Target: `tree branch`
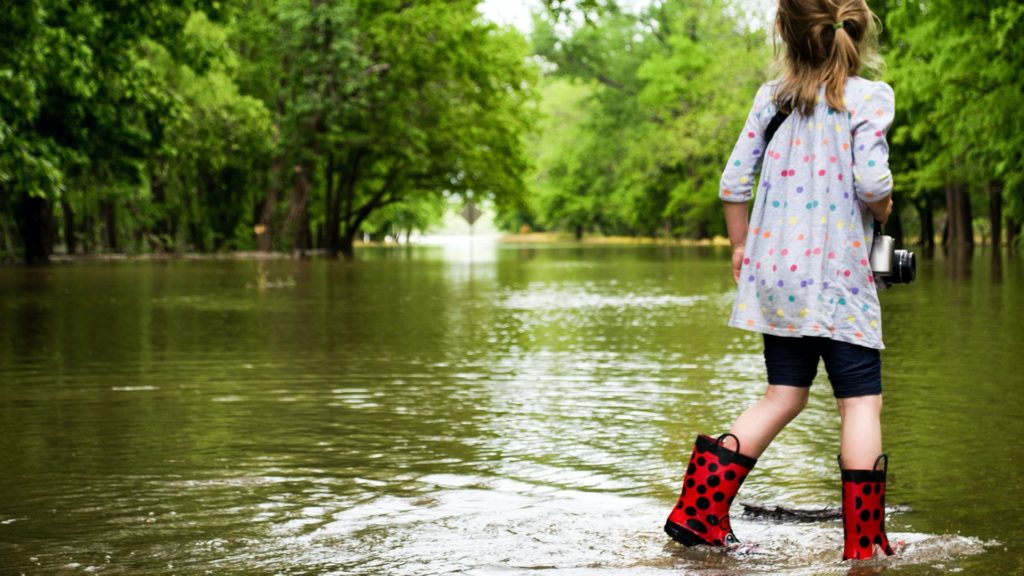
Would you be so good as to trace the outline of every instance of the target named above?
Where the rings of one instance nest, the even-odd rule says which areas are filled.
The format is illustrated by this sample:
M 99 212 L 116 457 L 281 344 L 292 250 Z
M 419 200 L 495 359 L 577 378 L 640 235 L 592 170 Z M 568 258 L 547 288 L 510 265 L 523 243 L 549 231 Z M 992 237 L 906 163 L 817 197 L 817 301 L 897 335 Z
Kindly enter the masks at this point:
M 381 186 L 371 197 L 369 200 L 353 212 L 347 212 L 345 217 L 346 231 L 350 232 L 354 230 L 374 211 L 384 206 L 398 201 L 398 197 L 392 194 L 392 188 L 397 181 L 401 173 L 402 162 L 399 159 L 390 169 L 384 183 Z M 386 201 L 384 197 L 390 194 L 390 196 Z

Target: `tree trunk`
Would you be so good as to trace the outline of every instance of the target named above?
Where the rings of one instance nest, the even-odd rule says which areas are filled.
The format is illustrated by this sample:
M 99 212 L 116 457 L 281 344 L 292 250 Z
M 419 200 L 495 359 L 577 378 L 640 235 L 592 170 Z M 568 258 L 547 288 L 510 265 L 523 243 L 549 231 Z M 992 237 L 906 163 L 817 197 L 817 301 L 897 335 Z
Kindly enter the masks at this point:
M 1020 226 L 1018 222 L 1008 215 L 1005 222 L 1007 242 L 1007 251 L 1011 253 L 1015 251 L 1020 231 Z
M 22 238 L 24 249 L 24 261 L 28 265 L 48 264 L 52 246 L 52 207 L 45 197 L 25 196 L 20 201 L 17 211 L 17 225 Z
M 919 212 L 920 226 L 921 226 L 919 243 L 927 249 L 934 249 L 935 243 L 934 216 L 932 202 L 929 197 L 925 197 L 924 199 L 914 204 Z
M 699 219 L 697 222 L 696 231 L 696 235 L 698 240 L 703 240 L 710 237 L 709 224 L 705 219 Z
M 76 243 L 74 213 L 69 203 L 66 199 L 62 198 L 61 203 L 61 209 L 63 216 L 63 226 L 64 240 L 67 254 L 71 255 L 75 254 L 76 248 Z
M 346 179 L 346 205 L 344 216 L 341 221 L 342 232 L 339 245 L 339 250 L 346 259 L 351 259 L 354 254 L 354 240 L 366 219 L 376 210 L 396 202 L 400 199 L 394 192 L 400 178 L 403 174 L 403 164 L 400 160 L 394 162 L 388 171 L 381 186 L 376 190 L 364 204 L 353 210 L 354 189 L 356 181 L 355 170 L 351 170 Z M 359 156 L 356 156 L 354 166 L 358 166 Z
M 307 209 L 310 181 L 308 175 L 309 169 L 301 164 L 296 164 L 293 169 L 294 177 L 292 189 L 289 199 L 289 206 L 285 226 L 285 231 L 292 239 L 292 252 L 298 252 L 299 256 L 305 256 L 306 238 L 305 213 Z
M 947 245 L 968 247 L 973 246 L 973 237 L 972 222 L 969 198 L 960 183 L 954 183 L 947 186 L 946 191 L 947 217 L 946 231 L 944 241 Z
M 583 239 L 584 231 L 583 226 L 577 224 L 574 229 L 574 236 L 577 243 Z
M 273 217 L 278 201 L 281 180 L 284 164 L 284 155 L 282 154 L 275 159 L 272 165 L 267 185 L 267 194 L 258 215 L 254 229 L 257 250 L 261 252 L 269 252 L 272 248 Z
M 348 229 L 347 227 L 339 236 L 338 251 L 344 259 L 351 260 L 354 256 L 354 239 L 359 230 L 358 228 Z M 335 253 L 335 258 L 338 256 Z
M 334 259 L 338 257 L 339 252 L 348 259 L 353 255 L 352 247 L 353 239 L 358 230 L 349 230 L 349 222 L 353 215 L 356 187 L 364 154 L 363 150 L 359 149 L 352 152 L 343 165 L 344 173 L 340 175 L 338 184 L 333 195 L 333 206 L 329 206 L 326 236 L 326 248 L 328 257 Z M 342 229 L 342 223 L 346 225 L 343 233 Z
M 88 254 L 95 253 L 96 243 L 94 213 L 93 209 L 95 204 L 89 203 L 82 211 L 82 220 L 80 228 L 82 232 L 82 245 L 83 253 Z
M 311 221 L 308 198 L 303 207 L 301 225 L 303 236 L 303 251 L 302 255 L 305 256 L 305 253 L 313 249 L 313 239 Z
M 333 154 L 328 152 L 326 159 L 325 175 L 325 199 L 324 203 L 325 209 L 325 230 L 322 242 L 328 254 L 332 258 L 336 257 L 338 246 L 338 225 L 340 216 L 339 211 L 341 190 L 336 185 L 335 170 Z
M 989 183 L 989 215 L 991 227 L 991 244 L 994 249 L 998 250 L 1001 244 L 1002 236 L 1002 203 L 1003 183 L 999 181 L 993 181 Z
M 116 210 L 112 200 L 107 199 L 101 201 L 100 207 L 101 215 L 104 225 L 104 239 L 106 246 L 108 252 L 118 252 L 118 242 L 116 224 Z
M 189 200 L 189 210 L 190 214 L 189 221 L 189 234 L 192 244 L 192 250 L 202 253 L 206 252 L 205 237 L 203 227 L 200 216 L 201 212 L 199 197 L 199 188 L 193 185 L 191 194 Z
M 9 220 L 5 217 L 0 217 L 0 257 L 8 256 L 16 251 L 15 241 L 13 240 L 11 231 L 8 225 Z M 7 192 L 0 186 L 0 208 L 10 215 L 15 212 L 9 209 L 10 207 L 6 197 Z
M 147 237 L 151 249 L 158 253 L 164 253 L 174 242 L 174 235 L 171 220 L 167 212 L 168 208 L 166 198 L 166 181 L 163 175 L 164 159 L 158 159 L 150 168 L 150 188 L 153 206 L 157 209 L 157 216 L 154 221 L 152 231 Z
M 903 246 L 904 242 L 904 232 L 898 204 L 894 204 L 890 217 L 885 227 L 885 231 L 888 235 L 893 237 L 896 246 Z
M 192 245 L 192 250 L 196 252 L 203 253 L 206 251 L 205 244 L 199 224 L 195 222 L 189 222 L 189 235 Z

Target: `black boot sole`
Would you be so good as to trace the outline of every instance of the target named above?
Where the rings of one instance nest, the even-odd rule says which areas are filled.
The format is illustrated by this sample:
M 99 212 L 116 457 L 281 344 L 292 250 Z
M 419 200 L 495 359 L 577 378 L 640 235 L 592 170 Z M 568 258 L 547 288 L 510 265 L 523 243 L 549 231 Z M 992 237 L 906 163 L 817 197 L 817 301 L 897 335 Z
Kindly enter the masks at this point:
M 694 533 L 671 521 L 667 521 L 664 528 L 665 532 L 674 540 L 688 547 L 703 544 L 710 544 L 702 539 Z

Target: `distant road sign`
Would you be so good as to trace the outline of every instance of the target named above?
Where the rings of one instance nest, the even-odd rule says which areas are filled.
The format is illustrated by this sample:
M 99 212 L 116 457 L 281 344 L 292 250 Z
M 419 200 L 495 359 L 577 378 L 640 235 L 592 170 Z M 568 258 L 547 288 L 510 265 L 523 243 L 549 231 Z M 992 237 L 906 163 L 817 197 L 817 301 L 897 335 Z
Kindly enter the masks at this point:
M 468 202 L 461 212 L 461 216 L 472 226 L 481 217 L 482 213 L 473 202 Z

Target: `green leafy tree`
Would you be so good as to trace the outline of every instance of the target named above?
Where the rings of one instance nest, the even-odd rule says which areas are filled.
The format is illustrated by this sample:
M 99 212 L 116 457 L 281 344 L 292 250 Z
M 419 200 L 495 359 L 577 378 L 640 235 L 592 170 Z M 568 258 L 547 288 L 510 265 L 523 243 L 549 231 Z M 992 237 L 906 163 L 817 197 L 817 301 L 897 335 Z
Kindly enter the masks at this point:
M 258 3 L 240 25 L 239 52 L 270 63 L 264 68 L 247 67 L 239 81 L 274 110 L 280 138 L 260 223 L 272 229 L 281 191 L 291 188 L 286 227 L 301 228 L 299 214 L 311 205 L 319 208 L 309 222 L 321 229 L 327 254 L 351 256 L 356 236 L 374 212 L 407 202 L 414 213 L 426 198 L 472 193 L 510 206 L 521 200 L 527 166 L 523 137 L 531 124 L 533 71 L 527 61 L 528 49 L 519 34 L 481 21 L 474 1 L 442 2 L 305 2 L 284 0 Z M 259 30 L 276 49 L 253 48 L 251 38 Z M 275 79 L 268 82 L 262 75 L 269 71 Z
M 937 190 L 944 190 L 947 226 L 944 235 L 949 244 L 973 244 L 972 205 L 989 204 L 989 218 L 993 239 L 998 244 L 1004 203 L 1007 207 L 1012 231 L 1024 215 L 1024 184 L 1020 151 L 1024 141 L 1024 118 L 1018 113 L 1024 97 L 1024 41 L 1021 35 L 1024 11 L 1018 2 L 969 3 L 935 0 L 923 3 L 898 3 L 889 10 L 888 19 L 893 45 L 890 73 L 902 106 L 912 111 L 895 138 L 909 152 L 910 162 L 905 177 L 913 183 L 912 195 L 929 200 Z
M 180 1 L 163 3 L 110 2 L 55 0 L 24 0 L 7 5 L 0 15 L 0 26 L 7 49 L 0 57 L 0 206 L 14 215 L 24 259 L 31 264 L 48 260 L 55 235 L 54 205 L 61 206 L 64 236 L 70 252 L 75 251 L 76 230 L 84 228 L 84 238 L 91 243 L 96 226 L 91 222 L 102 219 L 105 245 L 116 250 L 118 241 L 117 205 L 128 184 L 142 183 L 146 158 L 163 143 L 163 120 L 172 104 L 155 72 L 139 60 L 144 40 L 166 45 L 176 56 L 181 33 L 190 14 L 205 3 Z M 84 226 L 76 225 L 76 208 L 81 214 Z
M 666 234 L 705 237 L 722 229 L 716 189 L 722 166 L 759 83 L 763 81 L 769 55 L 765 34 L 746 30 L 728 3 L 711 0 L 699 2 L 670 1 L 654 5 L 637 17 L 607 5 L 596 22 L 578 27 L 565 38 L 554 18 L 537 18 L 534 39 L 537 52 L 556 66 L 555 75 L 581 82 L 592 88 L 587 117 L 573 126 L 579 132 L 560 154 L 548 154 L 552 163 L 541 171 L 546 181 L 541 182 L 543 221 L 572 225 L 579 237 L 583 230 L 600 230 L 605 233 Z
M 182 243 L 198 251 L 250 248 L 252 241 L 252 225 L 256 202 L 262 195 L 275 137 L 270 112 L 259 99 L 241 94 L 233 79 L 238 67 L 238 59 L 228 40 L 229 31 L 226 26 L 210 21 L 204 12 L 195 12 L 189 19 L 183 32 L 182 49 L 188 53 L 190 65 L 179 63 L 160 45 L 146 45 L 147 63 L 160 73 L 165 88 L 175 104 L 162 119 L 165 138 L 149 163 L 148 185 L 140 196 L 140 209 L 135 212 L 142 230 L 154 250 L 174 250 Z

